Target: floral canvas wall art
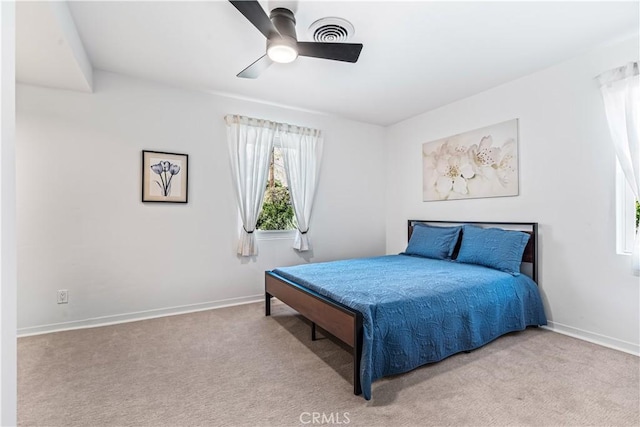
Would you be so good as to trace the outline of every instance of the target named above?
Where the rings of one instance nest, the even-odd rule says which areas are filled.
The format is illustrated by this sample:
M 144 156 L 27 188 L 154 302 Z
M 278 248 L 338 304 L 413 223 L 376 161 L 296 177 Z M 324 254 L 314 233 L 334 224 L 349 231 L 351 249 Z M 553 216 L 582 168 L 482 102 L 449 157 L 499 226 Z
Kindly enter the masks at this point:
M 142 202 L 162 202 L 187 203 L 187 187 L 188 155 L 184 154 L 171 153 L 148 151 L 143 151 L 142 166 Z
M 518 119 L 508 121 L 430 142 L 424 143 L 422 147 L 423 171 L 423 201 L 434 201 L 492 197 L 515 196 L 519 193 L 518 170 Z

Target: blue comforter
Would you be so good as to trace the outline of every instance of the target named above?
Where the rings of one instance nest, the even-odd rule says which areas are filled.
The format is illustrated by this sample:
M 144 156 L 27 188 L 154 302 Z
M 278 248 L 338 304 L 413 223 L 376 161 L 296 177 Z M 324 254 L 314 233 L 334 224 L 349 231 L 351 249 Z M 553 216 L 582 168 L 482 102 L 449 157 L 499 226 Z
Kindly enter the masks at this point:
M 480 266 L 401 255 L 387 256 L 301 265 L 275 269 L 275 273 L 360 312 L 363 316 L 363 343 L 360 375 L 363 394 L 368 401 L 371 397 L 371 383 L 384 376 L 406 372 L 427 363 L 439 361 L 452 354 L 477 348 L 506 333 L 524 329 L 529 325 L 546 325 L 546 319 L 538 288 L 532 280 L 524 275 L 515 277 L 507 273 Z

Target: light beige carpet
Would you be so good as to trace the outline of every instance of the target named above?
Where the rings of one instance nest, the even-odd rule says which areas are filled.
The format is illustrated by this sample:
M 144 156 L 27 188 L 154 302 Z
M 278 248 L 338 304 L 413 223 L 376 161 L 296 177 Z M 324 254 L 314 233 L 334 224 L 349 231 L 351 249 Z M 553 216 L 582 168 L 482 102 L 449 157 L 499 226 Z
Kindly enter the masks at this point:
M 49 334 L 18 339 L 18 419 L 21 426 L 233 426 L 348 425 L 352 426 L 507 425 L 640 426 L 639 358 L 540 329 L 509 334 L 470 354 L 460 354 L 402 375 L 375 381 L 371 402 L 352 394 L 350 353 L 328 338 L 311 342 L 309 325 L 283 304 L 275 303 L 272 317 L 265 318 L 261 303 L 105 327 Z

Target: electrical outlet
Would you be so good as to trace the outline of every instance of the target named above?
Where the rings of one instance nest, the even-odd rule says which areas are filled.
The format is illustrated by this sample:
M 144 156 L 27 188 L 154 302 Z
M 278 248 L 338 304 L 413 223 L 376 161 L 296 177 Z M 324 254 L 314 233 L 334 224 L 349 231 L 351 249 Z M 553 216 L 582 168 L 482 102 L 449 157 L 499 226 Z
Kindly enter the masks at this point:
M 67 304 L 68 302 L 68 291 L 66 290 L 58 290 L 57 293 L 57 303 L 60 304 Z

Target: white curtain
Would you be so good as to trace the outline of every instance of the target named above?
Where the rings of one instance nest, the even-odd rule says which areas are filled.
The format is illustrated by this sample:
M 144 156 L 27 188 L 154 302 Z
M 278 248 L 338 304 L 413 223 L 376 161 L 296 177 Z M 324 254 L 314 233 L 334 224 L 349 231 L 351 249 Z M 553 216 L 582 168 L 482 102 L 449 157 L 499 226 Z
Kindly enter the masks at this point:
M 225 117 L 233 183 L 243 226 L 240 235 L 237 252 L 240 256 L 252 256 L 257 255 L 257 246 L 254 233 L 260 211 L 262 207 L 277 123 L 235 115 L 227 115 Z
M 640 120 L 640 85 L 638 63 L 634 62 L 606 72 L 598 77 L 600 84 L 611 135 L 617 158 L 627 180 L 636 198 L 640 197 L 640 151 L 639 142 Z M 633 255 L 633 270 L 635 275 L 640 275 L 640 238 L 636 232 Z
M 307 251 L 311 249 L 308 233 L 315 192 L 318 180 L 322 154 L 322 131 L 283 124 L 279 127 L 279 138 L 283 155 L 285 169 L 292 203 L 298 226 L 294 242 L 293 248 L 299 251 Z

